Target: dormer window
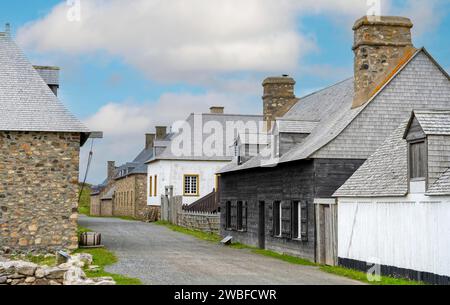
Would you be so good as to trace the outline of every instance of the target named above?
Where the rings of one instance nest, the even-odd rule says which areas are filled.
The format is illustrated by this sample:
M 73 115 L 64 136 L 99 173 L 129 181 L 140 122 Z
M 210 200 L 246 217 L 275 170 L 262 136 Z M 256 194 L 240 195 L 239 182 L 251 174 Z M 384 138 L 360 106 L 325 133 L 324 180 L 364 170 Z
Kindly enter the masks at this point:
M 427 157 L 426 140 L 422 140 L 409 143 L 409 169 L 410 174 L 409 176 L 411 180 L 425 180 L 427 175 Z

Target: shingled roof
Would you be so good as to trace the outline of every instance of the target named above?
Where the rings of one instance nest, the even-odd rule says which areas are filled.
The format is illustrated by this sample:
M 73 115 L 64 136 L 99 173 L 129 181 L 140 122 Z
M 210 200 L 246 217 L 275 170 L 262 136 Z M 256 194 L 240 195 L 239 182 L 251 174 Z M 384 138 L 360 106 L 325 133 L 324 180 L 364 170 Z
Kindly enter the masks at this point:
M 349 79 L 302 98 L 281 120 L 318 121 L 317 125 L 305 139 L 302 143 L 295 145 L 287 152 L 276 158 L 269 160 L 264 156 L 265 150 L 259 155 L 240 165 L 231 162 L 219 172 L 222 173 L 243 170 L 258 167 L 273 166 L 282 163 L 314 158 L 353 159 L 367 159 L 385 140 L 401 122 L 414 108 L 435 109 L 450 109 L 450 77 L 439 65 L 426 50 L 421 48 L 391 76 L 368 102 L 358 108 L 352 108 L 354 91 L 353 79 Z
M 248 123 L 254 123 L 256 127 L 263 119 L 263 117 L 259 115 L 245 115 L 208 113 L 198 114 L 193 113 L 186 119 L 186 123 L 190 126 L 191 131 L 190 140 L 190 154 L 182 155 L 181 156 L 173 152 L 171 147 L 172 141 L 182 134 L 179 132 L 175 133 L 171 133 L 166 141 L 156 141 L 155 146 L 160 143 L 164 145 L 164 150 L 160 153 L 148 159 L 147 164 L 159 160 L 178 160 L 201 161 L 231 161 L 233 157 L 231 147 L 236 139 L 235 137 L 231 138 L 227 137 L 227 129 L 226 127 L 228 123 L 243 123 L 243 125 L 239 124 L 236 125 L 237 128 L 235 136 L 246 133 L 245 124 Z M 214 127 L 220 125 L 223 132 L 223 141 L 221 151 L 224 154 L 210 155 L 203 151 L 204 150 L 198 151 L 198 147 L 202 147 L 202 143 L 204 143 L 206 139 L 210 137 L 210 134 L 204 133 L 204 129 L 207 124 L 214 124 Z M 202 126 L 197 126 L 200 122 Z
M 354 174 L 342 187 L 338 189 L 334 195 L 336 197 L 378 197 L 405 196 L 408 192 L 408 168 L 407 164 L 408 156 L 407 143 L 405 135 L 409 129 L 410 123 L 416 117 L 427 136 L 436 135 L 450 135 L 450 111 L 444 110 L 414 110 L 410 119 L 402 123 L 390 137 L 386 141 Z M 426 195 L 450 195 L 450 168 L 441 174 L 435 182 L 428 187 Z M 447 149 L 447 153 L 450 154 L 450 150 Z
M 17 46 L 8 33 L 0 33 L 0 130 L 5 131 L 37 131 L 60 132 L 77 132 L 85 134 L 82 141 L 83 143 L 89 133 L 89 129 L 82 124 L 75 116 L 71 114 L 50 89 L 44 80 L 39 74 L 28 60 L 21 49 Z
M 404 196 L 408 193 L 407 164 L 407 143 L 403 136 L 409 120 L 402 123 L 396 130 L 366 162 L 356 171 L 352 177 L 347 180 L 345 184 L 338 189 L 333 196 L 338 197 L 371 197 L 394 196 Z

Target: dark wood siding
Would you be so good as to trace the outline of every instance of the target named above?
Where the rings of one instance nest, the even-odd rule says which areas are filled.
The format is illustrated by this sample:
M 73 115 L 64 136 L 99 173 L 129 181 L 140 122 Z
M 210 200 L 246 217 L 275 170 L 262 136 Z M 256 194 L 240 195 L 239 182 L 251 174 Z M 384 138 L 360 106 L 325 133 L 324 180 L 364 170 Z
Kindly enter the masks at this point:
M 314 198 L 328 198 L 345 182 L 365 160 L 336 160 L 319 159 L 315 160 L 305 160 L 281 164 L 272 168 L 261 168 L 244 171 L 221 174 L 220 196 L 223 206 L 228 200 L 235 204 L 239 201 L 247 202 L 247 232 L 228 231 L 225 227 L 225 214 L 222 220 L 221 231 L 224 236 L 230 234 L 238 241 L 249 245 L 258 246 L 259 201 L 265 201 L 265 216 L 266 248 L 276 251 L 291 254 L 313 260 L 315 256 L 315 241 Z M 291 205 L 293 201 L 301 202 L 302 206 L 301 241 L 292 236 Z M 279 200 L 282 204 L 282 237 L 275 236 L 273 229 L 273 204 Z

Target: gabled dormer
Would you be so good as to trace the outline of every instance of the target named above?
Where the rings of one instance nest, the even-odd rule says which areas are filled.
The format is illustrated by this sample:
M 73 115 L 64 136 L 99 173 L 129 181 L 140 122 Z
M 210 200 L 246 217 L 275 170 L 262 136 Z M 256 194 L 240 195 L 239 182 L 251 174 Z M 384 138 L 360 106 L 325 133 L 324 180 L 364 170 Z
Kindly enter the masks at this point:
M 274 140 L 279 156 L 282 156 L 296 145 L 302 143 L 311 133 L 318 125 L 318 121 L 292 120 L 285 120 L 281 118 L 276 120 L 276 122 L 272 131 Z
M 428 110 L 420 111 L 418 110 L 413 112 L 404 134 L 404 138 L 407 142 L 408 148 L 408 171 L 409 193 L 424 193 L 450 168 L 450 110 Z
M 268 139 L 268 135 L 263 133 L 242 133 L 244 134 L 239 134 L 235 141 L 233 145 L 234 152 L 234 156 L 238 164 L 244 163 L 253 157 L 257 156 L 262 150 L 266 148 L 269 142 Z

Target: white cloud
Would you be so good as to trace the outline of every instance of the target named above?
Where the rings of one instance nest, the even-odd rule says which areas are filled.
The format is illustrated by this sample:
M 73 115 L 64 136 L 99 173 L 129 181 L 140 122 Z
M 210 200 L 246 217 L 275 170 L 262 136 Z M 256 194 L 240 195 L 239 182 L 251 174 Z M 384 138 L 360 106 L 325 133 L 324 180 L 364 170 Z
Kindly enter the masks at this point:
M 156 125 L 169 126 L 176 121 L 186 119 L 190 113 L 204 113 L 209 111 L 209 107 L 214 105 L 225 106 L 226 113 L 249 113 L 250 109 L 254 109 L 255 105 L 244 95 L 239 96 L 222 94 L 214 92 L 197 95 L 187 93 L 175 94 L 171 93 L 162 95 L 158 101 L 151 101 L 139 104 L 128 101 L 121 103 L 109 103 L 100 108 L 96 113 L 84 120 L 85 124 L 92 130 L 104 131 L 104 139 L 95 140 L 94 153 L 94 158 L 88 181 L 95 183 L 101 182 L 105 175 L 107 161 L 114 160 L 119 164 L 130 161 L 144 148 L 145 138 L 143 134 L 153 132 Z M 84 175 L 86 164 L 86 157 L 89 151 L 90 146 L 88 142 L 82 149 L 80 173 Z M 258 106 L 261 101 L 257 100 Z
M 171 81 L 201 81 L 214 73 L 232 73 L 242 71 L 264 72 L 281 71 L 295 67 L 301 57 L 316 48 L 314 40 L 297 30 L 297 16 L 323 12 L 336 16 L 361 15 L 366 11 L 366 0 L 343 1 L 339 0 L 282 0 L 278 1 L 266 0 L 163 0 L 108 0 L 81 0 L 81 22 L 72 22 L 66 17 L 70 8 L 64 2 L 58 5 L 46 16 L 42 19 L 29 23 L 18 31 L 18 40 L 24 46 L 43 52 L 59 52 L 75 55 L 102 52 L 119 57 L 144 72 L 153 79 Z

